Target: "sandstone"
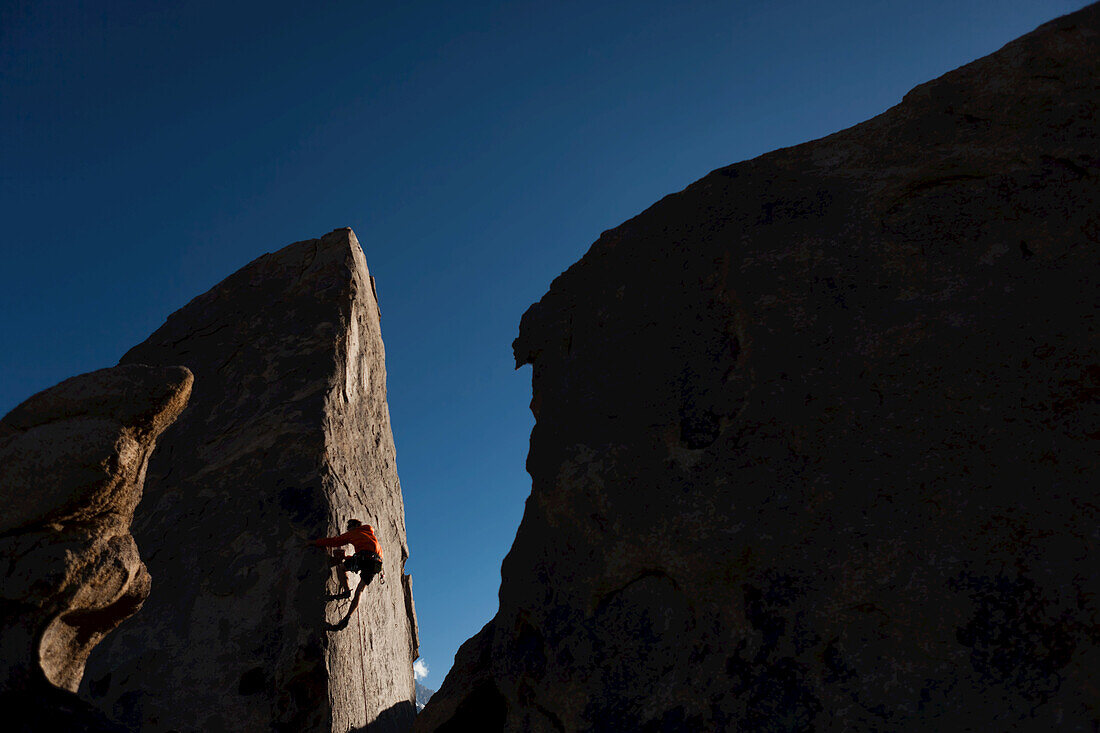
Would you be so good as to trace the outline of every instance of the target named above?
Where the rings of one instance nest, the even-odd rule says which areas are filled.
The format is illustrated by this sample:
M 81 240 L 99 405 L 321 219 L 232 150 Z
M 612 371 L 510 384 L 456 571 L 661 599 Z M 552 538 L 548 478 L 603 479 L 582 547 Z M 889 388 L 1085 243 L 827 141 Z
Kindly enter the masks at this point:
M 133 512 L 141 498 L 147 464 L 160 434 L 183 410 L 191 390 L 192 375 L 183 367 L 124 365 L 74 377 L 29 398 L 0 420 L 0 490 L 4 511 L 0 519 L 0 574 L 4 579 L 0 596 L 0 702 L 8 730 L 34 720 L 33 730 L 46 730 L 53 723 L 71 730 L 110 730 L 109 722 L 75 696 L 90 651 L 109 633 L 141 607 L 150 591 L 150 577 L 129 531 Z
M 174 314 L 149 339 L 126 354 L 122 363 L 185 364 L 196 376 L 190 407 L 163 437 L 149 468 L 147 498 L 134 517 L 134 533 L 156 583 L 143 612 L 91 657 L 82 693 L 121 722 L 144 731 L 292 731 L 407 730 L 415 714 L 412 663 L 417 655 L 417 633 L 410 578 L 402 573 L 407 554 L 403 507 L 386 399 L 386 373 L 377 299 L 362 250 L 350 229 L 339 229 L 319 239 L 295 243 L 251 263 Z M 349 517 L 374 525 L 384 548 L 386 581 L 374 580 L 343 630 L 327 630 L 342 617 L 349 601 L 331 598 L 338 586 L 322 550 L 306 546 L 307 540 L 340 533 Z
M 523 318 L 515 348 L 517 363 L 533 365 L 532 489 L 514 545 L 503 563 L 499 613 L 459 651 L 451 673 L 417 720 L 417 731 L 484 730 L 1091 730 L 1099 726 L 1100 582 L 1096 569 L 1100 500 L 1095 477 L 1100 391 L 1096 318 L 1100 222 L 1100 6 L 1094 5 L 1041 27 L 995 53 L 916 88 L 883 115 L 828 137 L 718 170 L 602 236 Z

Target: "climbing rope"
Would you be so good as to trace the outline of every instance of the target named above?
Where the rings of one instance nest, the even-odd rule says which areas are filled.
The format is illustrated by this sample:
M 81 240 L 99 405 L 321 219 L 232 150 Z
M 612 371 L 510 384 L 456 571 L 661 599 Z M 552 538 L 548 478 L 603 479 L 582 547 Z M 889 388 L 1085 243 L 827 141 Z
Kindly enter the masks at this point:
M 360 653 L 359 657 L 361 672 L 362 690 L 364 701 L 367 699 L 368 692 L 367 687 L 367 673 L 365 663 L 365 651 L 364 634 L 362 618 L 362 614 L 357 614 L 356 620 L 358 631 Z M 363 581 L 361 573 L 358 576 L 360 585 Z M 358 583 L 356 590 L 359 590 Z

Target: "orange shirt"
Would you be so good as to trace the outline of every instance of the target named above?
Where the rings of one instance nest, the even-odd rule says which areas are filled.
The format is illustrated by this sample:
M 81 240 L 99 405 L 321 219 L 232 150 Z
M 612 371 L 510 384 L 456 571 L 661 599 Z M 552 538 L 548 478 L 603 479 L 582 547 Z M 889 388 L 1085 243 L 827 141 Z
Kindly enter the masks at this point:
M 382 558 L 382 548 L 371 525 L 362 525 L 336 537 L 314 540 L 315 545 L 330 547 L 337 547 L 347 544 L 353 545 L 357 553 L 373 553 Z

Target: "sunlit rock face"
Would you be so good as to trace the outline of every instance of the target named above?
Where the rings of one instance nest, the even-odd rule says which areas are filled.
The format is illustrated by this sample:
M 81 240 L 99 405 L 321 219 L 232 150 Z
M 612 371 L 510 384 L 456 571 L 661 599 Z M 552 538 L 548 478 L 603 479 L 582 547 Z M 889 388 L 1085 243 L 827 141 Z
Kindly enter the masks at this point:
M 1091 730 L 1100 724 L 1098 700 L 1100 575 L 1096 573 L 1100 496 L 1095 474 L 1100 392 L 1096 314 L 1100 217 L 1100 10 L 1096 5 L 1043 26 L 991 55 L 912 90 L 898 106 L 850 130 L 718 170 L 606 234 L 524 316 L 515 348 L 517 364 L 532 364 L 534 428 L 527 466 L 534 483 L 514 545 L 503 566 L 499 613 L 457 656 L 455 667 L 417 720 L 416 730 L 630 731 L 691 730 Z
M 147 465 L 159 436 L 183 410 L 191 390 L 192 374 L 180 366 L 125 365 L 80 375 L 29 398 L 0 420 L 0 609 L 0 707 L 8 730 L 33 723 L 29 729 L 97 730 L 108 723 L 75 697 L 89 653 L 106 635 L 141 608 L 150 591 L 150 577 L 130 533 L 131 518 L 141 498 Z
M 124 723 L 146 731 L 291 731 L 406 730 L 415 714 L 412 663 L 418 652 L 410 579 L 401 572 L 407 555 L 404 515 L 386 399 L 386 374 L 377 300 L 362 250 L 350 229 L 339 229 L 317 240 L 299 242 L 256 260 L 174 314 L 148 340 L 125 355 L 123 363 L 183 363 L 196 374 L 191 406 L 164 436 L 147 474 L 147 500 L 135 516 L 134 531 L 156 585 L 139 619 L 90 659 L 82 693 Z M 340 533 L 350 517 L 373 525 L 384 548 L 386 581 L 369 585 L 346 628 L 331 632 L 324 624 L 338 621 L 350 602 L 330 599 L 338 587 L 323 550 L 305 546 L 306 540 Z

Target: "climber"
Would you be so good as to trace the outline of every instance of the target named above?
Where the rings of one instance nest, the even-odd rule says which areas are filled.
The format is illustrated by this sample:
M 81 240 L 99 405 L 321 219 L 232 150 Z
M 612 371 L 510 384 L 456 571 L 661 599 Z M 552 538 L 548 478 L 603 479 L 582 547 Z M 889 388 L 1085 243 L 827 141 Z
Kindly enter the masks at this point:
M 354 598 L 346 616 L 344 623 L 358 605 L 360 595 L 375 576 L 381 573 L 381 583 L 386 582 L 383 567 L 382 548 L 371 525 L 363 525 L 358 519 L 350 519 L 347 525 L 348 531 L 335 537 L 318 539 L 308 543 L 314 546 L 339 548 L 350 543 L 355 549 L 355 555 L 345 558 L 342 550 L 336 550 L 335 557 L 341 584 L 341 593 L 335 597 L 347 597 L 351 594 L 346 571 L 357 572 L 360 576 L 360 581 Z

